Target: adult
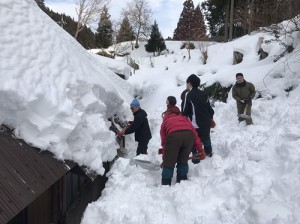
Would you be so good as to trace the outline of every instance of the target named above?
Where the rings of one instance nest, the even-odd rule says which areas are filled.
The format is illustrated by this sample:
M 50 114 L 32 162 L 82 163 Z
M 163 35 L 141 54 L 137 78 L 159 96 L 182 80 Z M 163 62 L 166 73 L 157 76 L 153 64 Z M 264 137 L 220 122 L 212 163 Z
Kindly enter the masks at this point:
M 243 74 L 241 73 L 237 73 L 236 76 L 236 82 L 232 89 L 232 97 L 236 100 L 237 110 L 239 118 L 238 117 L 239 122 L 246 120 L 246 124 L 249 125 L 253 124 L 253 119 L 252 121 L 251 114 L 252 100 L 255 96 L 255 89 L 254 85 L 250 82 L 247 82 L 244 78 Z
M 182 112 L 184 108 L 182 107 L 184 107 L 184 103 L 186 99 L 186 96 L 189 91 L 189 89 L 185 89 L 181 94 L 180 99 L 181 97 L 181 110 Z
M 145 154 L 147 154 L 148 144 L 150 140 L 152 137 L 147 117 L 147 113 L 142 109 L 141 109 L 139 101 L 135 99 L 130 103 L 130 108 L 134 116 L 134 120 L 133 120 L 128 128 L 124 131 L 118 132 L 117 135 L 119 136 L 123 136 L 129 134 L 135 133 L 135 139 L 138 143 L 137 152 L 136 150 L 136 155 Z
M 204 146 L 204 149 L 207 156 L 211 157 L 213 154 L 210 135 L 211 123 L 213 119 L 214 111 L 210 104 L 208 96 L 205 92 L 199 89 L 200 83 L 200 79 L 194 73 L 187 78 L 186 83 L 186 88 L 190 91 L 185 94 L 185 98 L 183 102 L 182 110 L 182 114 L 188 117 L 192 123 L 198 134 Z
M 172 180 L 175 166 L 177 162 L 177 183 L 183 180 L 187 180 L 188 167 L 188 163 L 189 155 L 194 148 L 199 152 L 194 156 L 198 158 L 195 163 L 199 163 L 201 159 L 205 159 L 205 153 L 202 147 L 201 141 L 198 136 L 196 131 L 187 117 L 181 115 L 179 109 L 176 105 L 176 100 L 174 105 L 168 104 L 169 100 L 167 100 L 167 110 L 163 114 L 163 121 L 161 125 L 160 133 L 161 137 L 161 142 L 163 158 L 162 169 L 162 185 L 171 185 Z M 174 96 L 172 99 L 176 99 Z

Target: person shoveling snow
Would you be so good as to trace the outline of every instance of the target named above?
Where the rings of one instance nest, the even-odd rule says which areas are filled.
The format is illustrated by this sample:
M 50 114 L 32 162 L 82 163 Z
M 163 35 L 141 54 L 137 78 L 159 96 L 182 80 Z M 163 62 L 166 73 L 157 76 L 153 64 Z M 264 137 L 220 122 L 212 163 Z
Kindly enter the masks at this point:
M 136 155 L 145 154 L 147 154 L 148 143 L 152 137 L 147 117 L 148 116 L 146 112 L 142 109 L 141 109 L 139 101 L 135 99 L 131 102 L 130 106 L 130 110 L 131 109 L 134 116 L 134 120 L 130 123 L 129 121 L 130 125 L 126 130 L 118 132 L 117 134 L 119 137 L 123 137 L 125 135 L 135 133 L 135 139 L 138 143 L 138 145 Z
M 198 159 L 191 160 L 195 163 L 199 163 L 201 159 L 205 159 L 205 153 L 200 139 L 197 134 L 197 133 L 189 119 L 186 117 L 181 115 L 179 108 L 175 106 L 176 102 L 176 98 L 170 95 L 167 100 L 167 110 L 163 114 L 163 120 L 160 131 L 163 158 L 162 167 L 162 185 L 171 185 L 172 180 L 174 171 L 175 164 L 177 164 L 177 177 L 176 182 L 178 183 L 183 180 L 187 180 L 189 154 L 190 154 L 193 149 L 193 154 L 197 154 Z

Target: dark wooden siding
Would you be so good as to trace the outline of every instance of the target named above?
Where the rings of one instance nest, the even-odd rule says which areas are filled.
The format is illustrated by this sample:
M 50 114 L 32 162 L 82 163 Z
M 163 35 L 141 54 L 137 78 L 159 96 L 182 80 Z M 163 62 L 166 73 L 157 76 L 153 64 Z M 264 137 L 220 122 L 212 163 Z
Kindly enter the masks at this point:
M 16 139 L 12 133 L 8 128 L 1 126 L 0 135 L 0 223 L 6 223 L 15 216 L 48 189 L 71 169 L 76 165 L 68 161 L 64 162 L 56 160 L 50 152 L 42 151 L 29 145 L 22 140 Z

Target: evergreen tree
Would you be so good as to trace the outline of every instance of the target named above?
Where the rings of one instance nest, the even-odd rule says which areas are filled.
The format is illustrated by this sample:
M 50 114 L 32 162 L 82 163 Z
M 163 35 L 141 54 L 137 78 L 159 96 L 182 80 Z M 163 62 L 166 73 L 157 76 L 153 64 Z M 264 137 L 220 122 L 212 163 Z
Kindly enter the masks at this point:
M 100 48 L 107 48 L 112 45 L 112 33 L 113 35 L 112 23 L 110 20 L 110 16 L 108 12 L 108 8 L 105 6 L 104 5 L 100 18 L 100 22 L 99 20 L 96 36 L 96 46 Z
M 204 14 L 208 23 L 210 34 L 213 37 L 224 36 L 225 32 L 225 28 L 226 10 L 226 6 L 228 3 L 228 1 L 220 0 L 207 0 L 201 4 L 202 7 L 204 11 Z
M 192 0 L 186 0 L 183 4 L 183 10 L 180 16 L 179 21 L 177 24 L 177 27 L 174 32 L 173 39 L 176 40 L 191 40 L 192 34 L 192 29 L 194 13 L 194 5 Z
M 264 26 L 268 26 L 272 24 L 273 23 L 278 23 L 282 21 L 284 19 L 282 18 L 278 18 L 278 16 L 281 10 L 283 10 L 283 8 L 282 7 L 278 8 L 278 4 L 282 1 L 266 0 L 261 0 L 254 3 L 254 10 L 253 26 L 256 28 Z
M 198 41 L 201 40 L 206 40 L 207 38 L 206 32 L 206 28 L 202 12 L 201 13 L 200 5 L 198 4 L 194 11 L 194 15 L 191 28 L 192 28 L 192 40 Z
M 59 24 L 62 20 L 66 23 L 65 24 L 62 28 L 72 36 L 74 36 L 75 31 L 76 33 L 76 29 L 77 23 L 69 16 L 64 15 L 66 14 L 61 14 L 54 12 L 47 7 L 42 4 L 43 0 L 36 0 L 39 7 L 53 20 L 57 23 Z M 79 33 L 78 38 L 76 39 L 84 48 L 89 49 L 96 48 L 95 41 L 95 35 L 91 30 L 91 29 L 84 26 L 83 30 Z
M 119 43 L 129 41 L 133 41 L 135 38 L 133 29 L 131 25 L 130 24 L 129 20 L 127 16 L 125 16 L 121 24 L 120 29 L 117 36 L 116 37 L 116 42 Z
M 37 4 L 41 9 L 45 9 L 46 8 L 45 5 L 44 0 L 35 0 Z
M 159 30 L 158 25 L 155 20 L 154 23 L 152 26 L 152 30 L 150 35 L 150 39 L 149 39 L 147 44 L 145 46 L 145 50 L 148 52 L 153 52 L 155 56 L 155 52 L 159 52 L 157 53 L 160 54 L 160 52 L 166 49 L 166 46 L 163 38 Z

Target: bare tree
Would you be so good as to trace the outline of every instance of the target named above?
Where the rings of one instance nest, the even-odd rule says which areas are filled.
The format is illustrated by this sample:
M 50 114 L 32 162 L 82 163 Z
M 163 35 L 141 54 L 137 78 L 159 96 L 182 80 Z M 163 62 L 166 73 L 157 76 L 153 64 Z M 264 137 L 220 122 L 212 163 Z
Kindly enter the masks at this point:
M 118 43 L 117 39 L 118 31 L 119 29 L 120 31 L 120 22 L 113 21 L 113 31 L 114 29 L 113 38 L 113 43 L 112 47 L 115 55 L 120 56 L 127 56 L 131 53 L 129 53 L 129 49 L 132 48 L 132 43 Z
M 197 46 L 201 53 L 201 59 L 204 65 L 205 64 L 207 63 L 208 55 L 208 47 L 214 44 L 213 42 L 203 41 L 200 41 L 196 42 Z
M 89 25 L 90 26 L 94 23 L 99 21 L 100 15 L 102 11 L 103 6 L 109 4 L 111 0 L 77 0 L 76 4 L 77 6 L 75 7 L 77 15 L 77 25 L 74 37 L 77 39 L 79 33 L 84 27 L 85 26 Z
M 131 2 L 127 3 L 127 5 L 125 9 L 124 8 L 122 13 L 124 17 L 127 16 L 133 29 L 135 34 L 135 38 L 136 42 L 135 43 L 135 47 L 138 48 L 138 41 L 141 36 L 143 36 L 147 37 L 150 33 L 152 25 L 152 13 L 151 9 L 147 0 L 132 0 Z

